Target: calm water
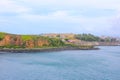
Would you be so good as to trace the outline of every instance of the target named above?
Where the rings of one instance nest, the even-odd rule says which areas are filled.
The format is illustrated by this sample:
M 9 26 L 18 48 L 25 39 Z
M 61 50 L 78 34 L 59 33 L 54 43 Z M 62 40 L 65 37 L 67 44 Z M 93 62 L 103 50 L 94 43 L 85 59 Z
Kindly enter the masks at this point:
M 20 53 L 14 54 L 8 53 L 0 54 L 0 80 L 120 80 L 120 46 L 116 47 L 101 47 L 101 50 L 97 50 L 85 51 L 79 50 L 55 52 L 37 53 Z

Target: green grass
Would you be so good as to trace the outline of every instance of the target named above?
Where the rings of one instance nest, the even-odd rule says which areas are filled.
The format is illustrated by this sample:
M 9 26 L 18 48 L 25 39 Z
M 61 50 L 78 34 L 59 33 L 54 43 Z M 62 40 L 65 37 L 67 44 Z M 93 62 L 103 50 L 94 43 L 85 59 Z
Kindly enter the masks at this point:
M 2 32 L 0 32 L 0 40 L 1 40 L 5 37 L 6 33 Z
M 47 38 L 41 36 L 35 35 L 21 35 L 21 37 L 23 41 L 32 40 L 36 40 L 40 39 L 47 40 Z
M 23 41 L 32 40 L 34 38 L 30 35 L 22 35 L 21 37 Z
M 47 43 L 49 44 L 45 44 L 39 48 L 43 47 L 43 48 L 48 47 L 58 47 L 65 46 L 65 43 L 60 40 L 61 39 L 55 38 L 51 38 L 38 35 L 20 35 L 23 43 L 22 46 L 17 46 L 11 43 L 8 45 L 1 46 L 0 48 L 19 48 L 26 47 L 26 43 L 25 45 L 26 41 L 27 41 L 31 40 L 35 42 L 36 41 L 40 41 L 40 40 L 44 42 L 45 41 L 49 42 Z M 0 32 L 0 41 L 4 39 L 5 35 L 9 33 L 6 33 Z M 14 40 L 15 38 L 16 40 L 16 35 L 12 34 L 10 34 Z M 38 46 L 36 46 L 34 47 L 38 48 L 40 47 Z

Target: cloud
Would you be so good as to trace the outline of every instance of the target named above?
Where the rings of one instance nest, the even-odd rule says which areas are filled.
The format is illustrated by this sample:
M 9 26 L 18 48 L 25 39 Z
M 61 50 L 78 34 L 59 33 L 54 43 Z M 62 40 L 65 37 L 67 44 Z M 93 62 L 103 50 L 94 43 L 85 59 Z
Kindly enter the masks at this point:
M 0 0 L 0 13 L 24 13 L 29 12 L 30 8 L 28 8 L 24 6 L 19 5 L 16 1 L 10 0 Z
M 111 9 L 119 9 L 120 5 L 118 4 L 120 4 L 120 0 L 33 0 L 35 1 L 31 0 L 18 0 L 25 3 L 27 3 L 33 6 L 33 5 L 38 7 L 39 6 L 47 6 L 51 7 L 49 6 L 53 7 L 54 5 L 54 8 L 61 8 L 59 7 L 67 8 L 71 8 L 71 7 L 75 8 L 88 7 L 89 8 L 90 7 L 95 8 L 99 8 L 106 9 L 104 8 Z
M 27 19 L 25 20 L 33 21 L 46 20 L 62 20 L 68 17 L 70 17 L 68 12 L 66 11 L 57 11 L 50 13 L 46 15 L 36 14 L 24 14 L 17 16 L 20 18 Z
M 120 25 L 118 17 L 119 18 L 120 16 L 120 0 L 0 0 L 0 25 L 4 26 L 4 27 L 0 28 L 4 30 L 4 29 L 5 25 L 7 27 L 16 28 L 17 30 L 16 26 L 22 26 L 21 29 L 24 28 L 29 28 L 29 26 L 31 27 L 31 31 L 34 30 L 34 26 L 38 26 L 39 28 L 37 29 L 45 29 L 42 31 L 46 31 L 45 28 L 52 28 L 47 31 L 49 32 L 51 30 L 51 31 L 55 31 L 55 29 L 57 33 L 57 30 L 63 32 L 61 31 L 75 32 L 79 32 L 83 31 L 84 32 L 88 32 L 98 34 L 107 34 L 114 31 L 114 34 L 118 34 L 119 32 L 115 29 L 119 29 L 119 25 Z M 62 30 L 62 28 L 64 29 L 66 30 Z M 5 30 L 7 29 L 6 27 Z M 54 30 L 51 29 L 53 29 L 54 27 Z M 17 15 L 14 15 L 15 14 Z M 40 27 L 41 26 L 43 27 Z M 29 34 L 29 31 L 28 32 Z M 116 31 L 118 32 L 115 32 Z

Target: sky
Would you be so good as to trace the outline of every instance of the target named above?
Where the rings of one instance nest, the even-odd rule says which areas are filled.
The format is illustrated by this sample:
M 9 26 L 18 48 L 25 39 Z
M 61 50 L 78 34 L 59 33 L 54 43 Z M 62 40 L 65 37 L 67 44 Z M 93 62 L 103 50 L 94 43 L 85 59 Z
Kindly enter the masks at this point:
M 120 36 L 120 0 L 0 0 L 0 32 L 4 32 L 20 34 L 32 34 L 51 33 L 90 33 L 96 35 L 116 36 Z

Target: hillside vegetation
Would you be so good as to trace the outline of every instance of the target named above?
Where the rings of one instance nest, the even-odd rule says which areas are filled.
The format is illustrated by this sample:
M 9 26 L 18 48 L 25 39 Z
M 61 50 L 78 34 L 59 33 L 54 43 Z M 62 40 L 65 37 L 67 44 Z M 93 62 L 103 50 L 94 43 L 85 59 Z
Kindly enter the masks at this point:
M 66 46 L 64 45 L 66 44 L 59 39 L 55 38 L 51 38 L 42 36 L 34 35 L 20 35 L 10 34 L 2 33 L 1 31 L 0 36 L 0 47 L 3 48 L 35 48 L 50 47 L 55 47 Z
M 6 34 L 7 33 L 1 32 L 0 33 L 0 40 L 2 40 Z
M 83 48 L 88 47 L 93 47 L 95 45 L 118 45 L 120 41 L 116 41 L 118 40 L 116 38 L 106 37 L 101 37 L 95 36 L 91 34 L 70 34 L 72 33 L 68 34 L 51 34 L 35 35 L 20 35 L 12 34 L 1 32 L 0 33 L 0 48 L 40 48 L 55 47 L 63 47 L 63 46 L 67 47 L 65 46 L 70 47 L 77 47 L 75 46 Z
M 87 41 L 100 41 L 100 38 L 91 34 L 77 34 L 79 35 L 75 35 L 75 38 L 80 40 Z

